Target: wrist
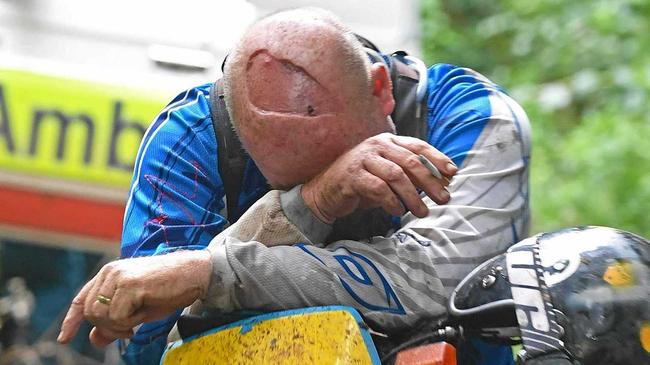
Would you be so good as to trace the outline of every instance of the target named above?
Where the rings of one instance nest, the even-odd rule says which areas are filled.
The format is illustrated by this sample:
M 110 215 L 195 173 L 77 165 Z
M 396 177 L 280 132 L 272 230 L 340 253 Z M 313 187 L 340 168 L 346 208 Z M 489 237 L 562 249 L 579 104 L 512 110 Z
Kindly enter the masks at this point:
M 196 280 L 197 288 L 201 299 L 205 297 L 208 291 L 212 272 L 212 257 L 209 251 L 205 250 L 193 250 L 185 252 L 187 259 L 187 263 L 192 269 L 192 275 Z
M 309 182 L 302 186 L 300 193 L 303 200 L 305 204 L 316 217 L 323 222 L 329 225 L 334 224 L 335 218 L 327 214 L 318 204 L 316 196 L 316 192 Z
M 298 185 L 288 191 L 280 192 L 280 200 L 281 208 L 286 218 L 295 228 L 298 233 L 302 236 L 299 240 L 306 239 L 313 244 L 317 244 L 324 243 L 327 237 L 332 232 L 332 225 L 325 222 L 322 217 L 317 216 L 306 204 L 301 192 L 304 185 Z

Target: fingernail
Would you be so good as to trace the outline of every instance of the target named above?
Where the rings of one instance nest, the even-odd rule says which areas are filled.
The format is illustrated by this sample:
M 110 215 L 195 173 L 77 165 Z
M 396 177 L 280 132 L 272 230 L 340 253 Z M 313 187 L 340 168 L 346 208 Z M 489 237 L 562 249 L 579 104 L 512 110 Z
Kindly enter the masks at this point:
M 61 333 L 60 332 L 57 338 L 57 342 L 61 343 L 63 338 L 63 334 Z
M 448 174 L 454 174 L 456 173 L 458 169 L 456 165 L 452 162 L 448 162 L 446 166 L 446 170 Z
M 439 194 L 439 198 L 443 201 L 448 201 L 450 197 L 450 194 L 448 190 L 446 189 L 442 189 Z

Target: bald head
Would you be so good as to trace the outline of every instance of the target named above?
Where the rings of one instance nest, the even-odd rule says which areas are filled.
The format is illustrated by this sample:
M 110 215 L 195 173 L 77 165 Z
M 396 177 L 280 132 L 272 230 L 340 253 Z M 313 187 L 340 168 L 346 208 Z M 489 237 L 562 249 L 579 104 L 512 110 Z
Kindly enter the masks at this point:
M 392 129 L 392 124 L 387 119 L 377 97 L 377 84 L 373 82 L 373 68 L 355 36 L 332 14 L 319 9 L 308 8 L 281 12 L 262 19 L 249 28 L 228 58 L 224 72 L 225 97 L 229 112 L 243 144 L 269 181 L 279 187 L 291 186 L 314 176 L 343 152 L 370 136 Z

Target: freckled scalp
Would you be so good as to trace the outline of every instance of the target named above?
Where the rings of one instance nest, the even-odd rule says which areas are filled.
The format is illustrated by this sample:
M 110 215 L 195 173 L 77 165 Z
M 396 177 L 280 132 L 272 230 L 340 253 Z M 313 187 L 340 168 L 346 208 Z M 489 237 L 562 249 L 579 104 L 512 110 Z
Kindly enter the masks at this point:
M 258 50 L 252 54 L 248 61 L 246 69 L 246 88 L 248 99 L 252 105 L 261 111 L 311 116 L 333 113 L 336 109 L 336 102 L 328 89 L 307 71 L 289 60 L 275 57 L 267 50 Z
M 252 106 L 257 107 L 259 111 L 292 113 L 296 115 L 313 116 L 329 113 L 335 106 L 315 97 L 319 94 L 327 95 L 327 100 L 339 103 L 338 107 L 359 109 L 359 103 L 368 103 L 363 92 L 370 89 L 370 63 L 361 46 L 351 31 L 334 15 L 321 9 L 303 8 L 276 13 L 260 20 L 248 29 L 228 58 L 224 72 L 225 101 L 234 124 L 237 128 L 244 111 Z M 276 68 L 283 76 L 285 81 L 256 74 L 263 69 L 261 61 L 264 54 L 274 58 L 268 60 L 267 69 Z M 281 100 L 281 105 L 272 106 L 269 101 L 273 96 Z M 252 86 L 270 88 L 270 90 L 259 90 L 249 93 Z M 291 102 L 286 99 L 295 94 L 297 99 Z M 284 92 L 283 98 L 271 94 Z M 341 95 L 344 90 L 347 96 Z M 245 100 L 252 97 L 256 100 Z

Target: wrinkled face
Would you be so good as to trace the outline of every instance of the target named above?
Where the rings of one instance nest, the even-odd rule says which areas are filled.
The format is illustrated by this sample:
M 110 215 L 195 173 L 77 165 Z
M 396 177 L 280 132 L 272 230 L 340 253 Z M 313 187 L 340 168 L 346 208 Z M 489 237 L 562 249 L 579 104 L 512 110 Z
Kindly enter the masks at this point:
M 343 66 L 328 62 L 327 57 L 314 61 L 314 54 L 304 56 L 277 52 L 264 47 L 251 53 L 247 63 L 238 98 L 237 128 L 243 144 L 271 185 L 277 188 L 286 188 L 306 181 L 318 174 L 344 152 L 369 137 L 391 129 L 392 125 L 372 107 L 370 88 L 353 90 L 344 83 Z

